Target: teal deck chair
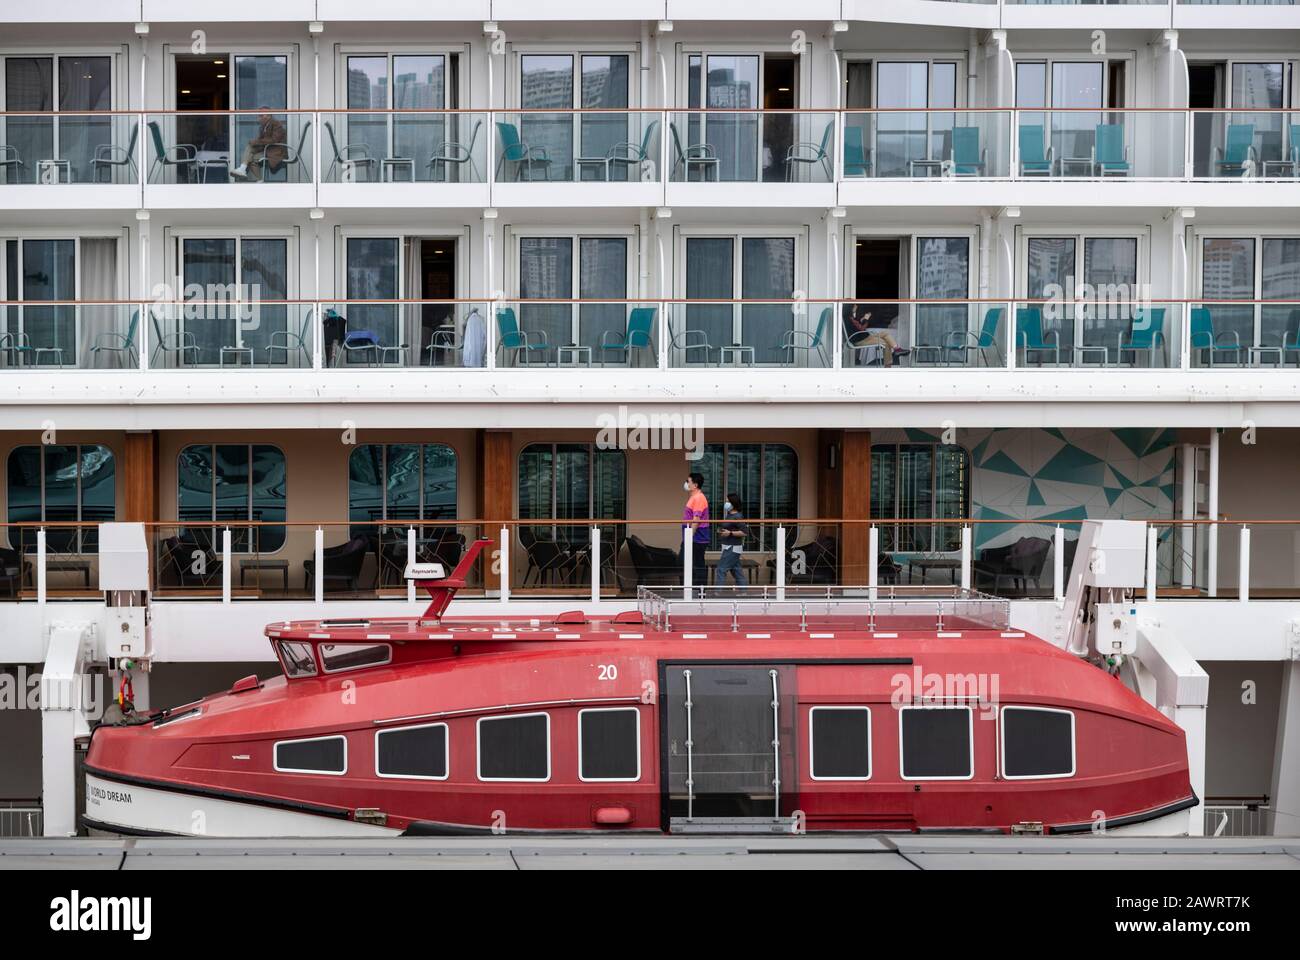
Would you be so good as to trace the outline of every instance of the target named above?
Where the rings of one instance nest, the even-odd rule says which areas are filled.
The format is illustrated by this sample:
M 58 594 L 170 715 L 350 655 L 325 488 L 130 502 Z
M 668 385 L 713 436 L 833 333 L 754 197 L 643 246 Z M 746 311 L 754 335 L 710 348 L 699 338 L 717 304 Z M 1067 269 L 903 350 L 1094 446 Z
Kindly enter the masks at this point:
M 1126 176 L 1131 172 L 1128 151 L 1124 136 L 1124 128 L 1122 124 L 1097 124 L 1095 131 L 1095 139 L 1092 155 L 1092 171 L 1095 176 Z
M 1122 363 L 1124 353 L 1133 352 L 1136 366 L 1137 354 L 1143 353 L 1147 355 L 1147 366 L 1154 367 L 1158 349 L 1163 358 L 1165 339 L 1163 330 L 1166 312 L 1164 306 L 1135 311 L 1130 331 L 1120 331 L 1117 335 L 1117 361 Z
M 864 129 L 860 126 L 846 126 L 844 130 L 844 177 L 871 177 L 871 162 L 870 153 L 864 145 Z
M 1061 350 L 1057 331 L 1049 331 L 1045 337 L 1042 325 L 1042 309 L 1036 306 L 1016 308 L 1016 346 L 1024 351 L 1026 363 L 1031 353 L 1039 354 L 1046 353 L 1053 355 L 1055 365 L 1060 366 Z
M 980 131 L 978 127 L 954 127 L 952 133 L 953 155 L 953 175 L 958 176 L 984 176 L 986 161 L 986 150 L 982 149 L 980 143 Z
M 1217 176 L 1228 177 L 1241 177 L 1253 172 L 1258 160 L 1254 145 L 1255 126 L 1252 122 L 1245 124 L 1232 124 L 1228 127 L 1223 148 L 1216 148 L 1215 172 Z
M 1041 124 L 1020 126 L 1018 134 L 1021 176 L 1052 176 L 1054 168 L 1054 147 L 1045 144 L 1045 131 Z
M 1215 332 L 1211 310 L 1203 306 L 1190 309 L 1190 346 L 1193 351 L 1202 351 L 1210 367 L 1216 365 L 1216 357 L 1221 354 L 1231 354 L 1233 358 L 1232 365 L 1242 366 L 1243 352 L 1239 334 L 1235 331 Z M 1232 339 L 1231 345 L 1222 345 L 1219 340 L 1230 335 Z
M 945 346 L 946 362 L 951 363 L 954 354 L 961 353 L 963 366 L 970 366 L 970 355 L 972 350 L 978 350 L 983 366 L 991 366 L 987 361 L 987 351 L 992 350 L 997 360 L 996 366 L 1004 366 L 1005 364 L 997 334 L 1004 314 L 1004 307 L 992 307 L 986 311 L 979 333 L 969 330 L 952 331 L 949 335 Z
M 635 307 L 629 313 L 625 331 L 607 330 L 602 335 L 600 344 L 602 368 L 605 364 L 605 357 L 607 350 L 621 354 L 621 362 L 629 362 L 632 356 L 632 351 L 648 351 L 653 361 L 655 355 L 652 332 L 654 319 L 657 311 L 655 307 Z
M 528 365 L 531 357 L 540 353 L 542 361 L 546 362 L 546 352 L 552 348 L 543 332 L 531 334 L 520 329 L 514 309 L 507 307 L 498 310 L 496 315 L 497 319 L 499 338 L 498 349 L 502 351 L 504 357 L 508 351 L 513 351 L 517 362 L 522 352 L 523 364 Z
M 820 314 L 816 329 L 813 333 L 800 330 L 791 330 L 785 331 L 780 342 L 777 346 L 777 350 L 786 352 L 786 365 L 794 365 L 794 350 L 804 350 L 811 361 L 812 352 L 817 351 L 823 367 L 830 367 L 830 357 L 825 345 L 826 337 L 830 328 L 830 321 L 834 311 L 834 307 L 826 306 Z M 799 342 L 799 338 L 804 338 L 804 342 Z

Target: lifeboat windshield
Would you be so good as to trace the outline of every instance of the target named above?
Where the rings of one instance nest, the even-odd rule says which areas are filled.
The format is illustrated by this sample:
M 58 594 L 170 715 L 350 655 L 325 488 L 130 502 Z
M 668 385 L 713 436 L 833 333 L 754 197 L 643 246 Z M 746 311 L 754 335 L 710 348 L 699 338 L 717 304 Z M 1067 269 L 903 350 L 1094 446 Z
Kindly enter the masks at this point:
M 317 673 L 316 665 L 311 644 L 297 641 L 279 641 L 277 645 L 285 676 L 289 679 L 313 676 Z

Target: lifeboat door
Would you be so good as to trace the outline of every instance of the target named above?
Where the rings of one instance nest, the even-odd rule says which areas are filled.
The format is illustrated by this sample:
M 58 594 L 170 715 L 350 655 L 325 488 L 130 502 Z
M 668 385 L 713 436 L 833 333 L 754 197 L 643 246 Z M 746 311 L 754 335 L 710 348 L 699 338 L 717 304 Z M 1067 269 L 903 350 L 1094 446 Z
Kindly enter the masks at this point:
M 672 832 L 747 833 L 790 832 L 797 807 L 794 722 L 795 670 L 790 664 L 744 665 L 678 663 L 661 666 L 661 704 L 663 812 L 664 828 Z

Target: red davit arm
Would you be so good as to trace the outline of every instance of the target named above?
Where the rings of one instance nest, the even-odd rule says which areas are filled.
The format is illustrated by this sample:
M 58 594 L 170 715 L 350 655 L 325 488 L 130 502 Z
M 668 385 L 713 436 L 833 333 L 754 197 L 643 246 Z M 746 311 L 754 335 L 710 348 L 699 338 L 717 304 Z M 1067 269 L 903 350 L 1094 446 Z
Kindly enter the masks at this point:
M 418 585 L 428 590 L 432 601 L 423 615 L 424 619 L 439 620 L 451 602 L 457 590 L 465 586 L 465 579 L 474 562 L 485 547 L 491 544 L 493 540 L 481 537 L 470 544 L 464 555 L 450 575 L 439 580 L 427 580 L 417 581 Z

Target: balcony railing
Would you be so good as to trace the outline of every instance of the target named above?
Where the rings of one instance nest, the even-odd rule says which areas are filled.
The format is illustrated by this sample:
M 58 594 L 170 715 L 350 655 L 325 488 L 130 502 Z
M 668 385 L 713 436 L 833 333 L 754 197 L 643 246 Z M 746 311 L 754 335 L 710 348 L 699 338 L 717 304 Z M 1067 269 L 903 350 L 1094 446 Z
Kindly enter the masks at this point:
M 776 596 L 786 587 L 807 591 L 837 586 L 858 587 L 865 598 L 907 597 L 912 591 L 947 588 L 1021 599 L 1063 598 L 1078 543 L 1079 521 L 1024 518 L 908 517 L 855 520 L 815 518 L 744 519 L 748 530 L 737 568 L 722 562 L 718 516 L 699 544 L 679 520 L 544 517 L 490 521 L 445 516 L 429 506 L 424 516 L 394 515 L 377 506 L 345 521 L 299 522 L 235 515 L 215 521 L 207 517 L 146 523 L 151 560 L 151 592 L 161 599 L 330 599 L 417 598 L 404 573 L 410 557 L 452 568 L 475 538 L 495 541 L 470 573 L 464 597 L 580 597 L 594 600 L 631 600 L 647 587 L 670 596 L 699 595 L 700 588 L 726 588 L 739 597 L 757 591 Z M 1300 570 L 1293 547 L 1300 521 L 1190 520 L 1147 520 L 1148 564 L 1138 598 L 1266 600 L 1300 598 Z M 48 602 L 99 598 L 98 528 L 94 522 L 0 523 L 0 600 Z
M 412 182 L 417 183 L 487 183 L 492 122 L 490 113 L 471 111 L 394 110 L 372 111 L 348 111 L 320 112 L 320 150 L 323 161 L 322 183 Z
M 1179 369 L 1300 368 L 1300 299 L 1129 299 L 1104 295 L 1084 298 L 880 299 L 471 299 L 241 300 L 237 298 L 172 301 L 0 301 L 0 369 L 11 372 L 245 369 L 264 371 L 296 369 L 466 371 L 497 369 L 612 368 L 673 370 L 846 369 L 869 375 L 885 370 Z
M 246 111 L 146 113 L 145 118 L 149 165 L 147 180 L 152 184 L 268 183 L 313 183 L 313 128 L 317 115 L 308 111 L 250 110 Z
M 140 115 L 111 112 L 77 113 L 0 113 L 0 184 L 129 184 L 138 182 L 142 154 L 140 139 Z
M 512 183 L 828 183 L 908 179 L 1062 180 L 1300 180 L 1300 110 L 1047 108 L 986 108 L 774 110 L 519 110 L 257 111 L 64 114 L 0 113 L 0 184 L 68 184 L 392 183 L 455 184 Z
M 667 162 L 672 182 L 703 182 L 830 183 L 835 180 L 838 111 L 754 110 L 709 109 L 671 112 L 668 116 Z

